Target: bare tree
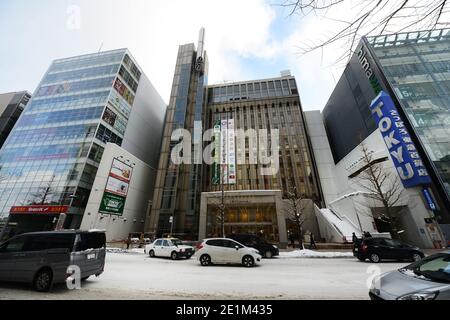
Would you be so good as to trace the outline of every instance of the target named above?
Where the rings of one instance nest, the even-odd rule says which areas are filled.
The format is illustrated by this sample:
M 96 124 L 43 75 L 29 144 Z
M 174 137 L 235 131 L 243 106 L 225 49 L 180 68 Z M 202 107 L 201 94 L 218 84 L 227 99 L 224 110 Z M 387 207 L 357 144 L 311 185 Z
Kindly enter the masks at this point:
M 35 198 L 34 199 L 31 204 L 32 205 L 43 205 L 47 203 L 49 196 L 53 195 L 55 193 L 54 189 L 52 185 L 54 181 L 55 177 L 55 175 L 53 175 L 51 179 L 44 186 L 40 187 L 39 188 L 37 192 L 31 195 Z
M 303 241 L 303 225 L 306 221 L 306 204 L 308 199 L 299 193 L 295 185 L 294 185 L 285 192 L 284 198 L 286 199 L 286 204 L 285 208 L 287 217 L 295 226 L 300 248 L 304 248 Z
M 397 227 L 401 212 L 397 209 L 401 204 L 404 190 L 398 177 L 393 171 L 385 168 L 382 163 L 375 161 L 372 153 L 363 141 L 360 146 L 362 154 L 361 162 L 363 170 L 355 179 L 355 181 L 360 187 L 364 189 L 366 197 L 374 201 L 375 204 L 381 204 L 381 206 L 376 213 L 380 220 L 389 224 L 393 238 L 399 239 L 398 227 Z M 364 205 L 369 205 L 366 201 Z
M 450 25 L 447 14 L 450 12 L 450 1 L 444 0 L 360 0 L 351 2 L 342 0 L 285 0 L 279 5 L 288 9 L 290 16 L 297 14 L 304 17 L 311 15 L 322 17 L 341 25 L 331 32 L 324 40 L 306 45 L 299 46 L 302 53 L 307 53 L 318 49 L 322 49 L 336 42 L 344 41 L 347 45 L 345 53 L 339 60 L 349 60 L 360 37 L 365 36 L 373 36 L 380 35 L 384 33 L 397 33 L 405 31 L 418 30 L 432 30 L 438 28 L 442 28 Z M 333 18 L 332 11 L 343 9 L 347 3 L 351 3 L 353 11 L 347 13 L 348 17 L 343 19 Z

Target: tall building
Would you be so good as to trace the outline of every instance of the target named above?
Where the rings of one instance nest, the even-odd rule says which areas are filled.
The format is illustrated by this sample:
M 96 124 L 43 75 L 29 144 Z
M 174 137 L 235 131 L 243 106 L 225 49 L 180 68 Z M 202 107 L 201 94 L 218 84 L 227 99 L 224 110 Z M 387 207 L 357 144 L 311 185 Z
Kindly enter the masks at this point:
M 355 153 L 362 141 L 370 145 L 374 152 L 380 151 L 378 161 L 388 161 L 389 153 L 378 129 L 376 120 L 370 107 L 372 102 L 382 90 L 389 95 L 398 111 L 398 118 L 409 133 L 412 145 L 408 146 L 409 154 L 423 169 L 419 173 L 428 174 L 431 181 L 411 188 L 404 187 L 413 198 L 416 193 L 419 205 L 410 212 L 411 223 L 405 221 L 406 230 L 411 232 L 411 237 L 419 238 L 423 236 L 422 243 L 426 243 L 426 226 L 433 225 L 434 216 L 444 229 L 450 222 L 450 100 L 450 30 L 433 30 L 380 36 L 362 39 L 325 107 L 323 114 L 325 126 L 336 165 L 345 168 L 349 179 L 358 175 L 358 158 Z
M 10 93 L 0 94 L 0 148 L 1 148 L 18 119 L 31 97 L 31 96 L 28 92 L 25 91 L 21 92 L 16 92 Z
M 56 60 L 51 64 L 27 106 L 0 152 L 0 176 L 5 177 L 0 183 L 0 215 L 3 221 L 9 221 L 5 232 L 23 232 L 33 230 L 51 230 L 58 222 L 66 228 L 76 228 L 80 226 L 91 189 L 107 142 L 116 144 L 151 166 L 156 166 L 158 158 L 155 150 L 159 150 L 166 105 L 137 64 L 127 49 L 116 50 Z
M 216 220 L 220 213 L 219 203 L 223 187 L 226 199 L 225 233 L 263 232 L 267 239 L 275 242 L 286 241 L 288 229 L 293 228 L 286 216 L 286 209 L 283 204 L 286 192 L 292 192 L 295 188 L 303 198 L 311 200 L 321 206 L 322 198 L 318 182 L 316 168 L 307 132 L 296 79 L 285 71 L 281 77 L 275 78 L 208 86 L 206 104 L 207 128 L 220 128 L 223 138 L 223 128 L 227 129 L 226 135 L 232 135 L 231 143 L 226 144 L 229 161 L 224 170 L 217 166 L 205 166 L 204 187 L 202 197 L 200 236 L 211 236 L 220 234 L 220 223 Z M 261 151 L 272 157 L 279 165 L 274 165 L 261 159 Z M 305 229 L 316 232 L 313 218 Z M 258 135 L 253 137 L 238 134 L 253 131 Z M 265 139 L 268 139 L 267 150 L 262 150 Z M 280 131 L 278 137 L 272 135 L 275 129 Z M 221 156 L 225 153 L 221 144 Z M 269 172 L 263 174 L 263 170 L 269 168 Z M 252 152 L 256 161 L 252 161 Z
M 150 217 L 146 226 L 147 231 L 159 234 L 171 233 L 171 231 L 193 237 L 198 233 L 198 212 L 199 208 L 202 176 L 202 164 L 186 164 L 176 165 L 172 162 L 171 155 L 173 149 L 179 142 L 171 140 L 172 134 L 176 129 L 184 129 L 190 132 L 193 138 L 192 144 L 201 145 L 202 128 L 195 125 L 204 122 L 204 109 L 203 105 L 204 95 L 204 89 L 207 83 L 208 75 L 208 62 L 207 55 L 204 49 L 205 35 L 205 30 L 201 28 L 197 50 L 193 43 L 180 46 L 176 63 L 175 72 L 169 105 L 167 111 L 158 169 Z
M 225 232 L 264 232 L 274 241 L 286 241 L 287 233 L 283 204 L 284 192 L 295 186 L 300 194 L 321 204 L 321 196 L 315 167 L 307 135 L 295 78 L 284 72 L 280 78 L 207 86 L 208 61 L 204 49 L 204 31 L 202 28 L 197 51 L 194 44 L 181 45 L 179 49 L 171 97 L 167 114 L 157 178 L 150 217 L 145 229 L 158 235 L 172 234 L 195 239 L 219 233 L 217 219 L 218 203 L 222 189 L 226 199 Z M 278 128 L 281 147 L 274 156 L 280 165 L 266 175 L 261 174 L 260 169 L 270 169 L 270 163 L 237 162 L 239 157 L 249 158 L 252 151 L 258 153 L 262 144 L 247 137 L 242 148 L 235 144 L 239 139 L 237 132 L 249 130 L 267 130 L 268 143 L 278 147 L 278 141 L 271 140 L 271 131 Z M 175 131 L 183 128 L 190 136 L 182 150 L 178 149 L 181 141 L 186 142 Z M 213 143 L 216 147 L 210 156 L 216 160 L 209 164 L 204 158 Z M 191 162 L 178 164 L 174 162 L 173 153 Z M 223 158 L 227 164 L 219 163 L 219 158 Z M 256 149 L 249 151 L 249 143 Z M 189 153 L 184 147 L 191 146 Z

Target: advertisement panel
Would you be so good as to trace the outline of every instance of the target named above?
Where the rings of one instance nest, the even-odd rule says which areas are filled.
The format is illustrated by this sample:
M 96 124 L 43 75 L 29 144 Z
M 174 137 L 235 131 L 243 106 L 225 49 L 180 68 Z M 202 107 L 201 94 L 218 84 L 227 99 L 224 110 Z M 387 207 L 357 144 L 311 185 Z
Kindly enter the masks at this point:
M 130 106 L 132 106 L 134 102 L 134 96 L 131 92 L 126 86 L 126 85 L 122 83 L 122 81 L 118 78 L 116 78 L 114 85 L 114 87 L 121 96 L 128 102 Z
M 227 147 L 228 155 L 228 183 L 231 184 L 236 184 L 236 156 L 235 147 L 236 149 L 235 142 L 235 126 L 234 119 L 230 119 L 229 121 L 228 119 L 228 143 Z
M 388 149 L 397 172 L 405 188 L 409 188 L 420 185 L 430 184 L 431 180 L 416 147 L 411 138 L 409 133 L 396 108 L 393 101 L 389 95 L 382 91 L 373 101 L 370 107 L 373 115 L 382 135 Z
M 220 138 L 221 143 L 220 150 L 221 150 L 220 155 L 221 153 L 221 173 L 222 177 L 220 182 L 224 184 L 228 184 L 228 150 L 227 146 L 228 134 L 227 135 L 228 127 L 228 120 L 222 120 L 221 123 L 221 140 Z
M 221 128 L 221 124 L 220 120 L 217 120 L 214 125 L 213 131 L 214 133 L 214 151 L 215 149 L 214 157 L 213 172 L 212 183 L 218 185 L 216 184 L 220 184 L 220 179 L 221 175 L 220 168 L 220 146 Z
M 103 214 L 119 215 L 119 216 L 123 215 L 123 212 L 128 192 L 132 174 L 133 168 L 125 163 L 116 158 L 113 160 L 108 179 L 106 185 L 104 193 L 100 206 L 99 212 Z

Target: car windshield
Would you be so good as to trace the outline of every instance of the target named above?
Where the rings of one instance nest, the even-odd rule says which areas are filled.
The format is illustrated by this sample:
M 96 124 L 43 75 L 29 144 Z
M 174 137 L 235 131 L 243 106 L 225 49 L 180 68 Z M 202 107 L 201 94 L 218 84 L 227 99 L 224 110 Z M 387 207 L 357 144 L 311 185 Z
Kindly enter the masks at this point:
M 430 257 L 426 258 L 407 267 L 407 269 L 412 270 L 416 275 L 423 276 L 430 279 L 434 281 L 443 282 L 450 282 L 450 254 L 447 253 L 443 254 L 437 254 Z
M 171 239 L 172 244 L 178 246 L 178 245 L 182 245 L 182 241 L 179 239 Z

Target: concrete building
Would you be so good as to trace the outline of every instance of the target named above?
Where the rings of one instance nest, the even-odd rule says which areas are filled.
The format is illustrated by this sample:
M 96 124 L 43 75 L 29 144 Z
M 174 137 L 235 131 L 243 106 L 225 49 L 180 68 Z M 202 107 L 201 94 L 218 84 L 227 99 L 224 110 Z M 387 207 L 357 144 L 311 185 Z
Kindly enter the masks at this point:
M 443 235 L 447 234 L 447 242 L 450 238 L 450 220 L 448 194 L 448 159 L 450 150 L 449 137 L 450 130 L 449 113 L 450 90 L 446 83 L 450 80 L 448 71 L 450 42 L 450 34 L 447 29 L 382 36 L 362 39 L 323 111 L 323 119 L 334 161 L 333 165 L 326 159 L 327 164 L 319 165 L 319 174 L 323 180 L 323 187 L 328 189 L 326 200 L 328 207 L 334 215 L 341 218 L 345 217 L 357 232 L 364 230 L 378 232 L 388 232 L 390 228 L 381 223 L 377 208 L 382 206 L 378 203 L 374 203 L 357 182 L 362 171 L 361 148 L 362 143 L 367 147 L 375 163 L 380 163 L 387 172 L 391 171 L 402 185 L 402 196 L 397 206 L 399 218 L 398 226 L 402 238 L 423 247 L 438 247 L 445 244 Z M 406 179 L 396 172 L 401 172 L 392 152 L 384 140 L 384 130 L 380 131 L 371 107 L 372 102 L 383 90 L 393 102 L 394 113 L 398 113 L 396 125 L 409 135 L 407 139 L 397 142 L 408 143 L 406 156 L 413 158 L 419 176 Z M 308 121 L 311 127 L 320 126 L 320 118 L 317 114 Z M 318 150 L 323 148 L 324 142 L 317 142 L 312 144 L 318 158 Z M 327 177 L 336 181 L 334 186 L 324 186 Z M 411 183 L 417 178 L 423 178 L 421 183 Z M 337 190 L 337 197 L 333 198 Z M 389 137 L 385 141 L 391 141 Z
M 10 93 L 0 94 L 0 150 L 7 138 L 31 97 L 30 93 L 26 91 L 20 92 L 14 92 Z
M 225 217 L 225 233 L 258 233 L 262 231 L 266 238 L 274 242 L 287 242 L 287 231 L 296 229 L 288 214 L 289 208 L 285 198 L 287 192 L 292 192 L 295 187 L 299 195 L 304 198 L 305 214 L 308 218 L 303 230 L 313 232 L 319 240 L 317 225 L 312 204 L 322 205 L 322 193 L 320 189 L 315 161 L 307 131 L 300 100 L 298 87 L 294 77 L 285 71 L 281 77 L 275 78 L 208 86 L 206 104 L 207 128 L 220 128 L 220 139 L 231 132 L 235 139 L 231 137 L 232 145 L 228 142 L 226 149 L 228 160 L 223 171 L 223 163 L 205 167 L 204 183 L 200 216 L 200 238 L 220 234 L 220 225 L 217 220 L 222 187 L 225 193 L 226 212 Z M 278 165 L 274 166 L 274 162 L 264 163 L 261 158 L 262 153 L 272 158 Z M 253 129 L 257 136 L 247 136 Z M 267 136 L 269 148 L 263 145 Z M 222 143 L 220 149 L 222 158 L 224 152 Z M 272 134 L 279 129 L 278 137 Z M 262 173 L 270 168 L 269 173 Z M 252 162 L 252 154 L 256 160 Z M 225 176 L 225 182 L 220 180 Z M 238 135 L 239 131 L 245 135 Z
M 115 144 L 107 143 L 92 188 L 81 225 L 81 229 L 85 230 L 94 229 L 101 229 L 106 230 L 107 241 L 118 241 L 126 239 L 130 233 L 140 233 L 144 231 L 144 225 L 146 216 L 149 212 L 149 204 L 153 189 L 155 173 L 154 169 L 144 162 L 129 152 Z M 124 198 L 120 194 L 111 200 L 107 193 L 111 192 L 108 188 L 108 180 L 111 179 L 119 178 L 112 169 L 116 163 L 122 164 L 122 167 L 128 167 L 130 171 L 130 178 L 122 180 L 128 184 Z M 113 201 L 112 205 L 107 201 Z
M 101 159 L 107 143 L 116 144 L 151 166 L 156 166 L 160 144 L 166 105 L 132 57 L 127 49 L 122 49 L 55 60 L 44 76 L 29 103 L 0 152 L 0 175 L 6 177 L 0 184 L 0 215 L 3 221 L 8 221 L 7 233 L 43 230 L 50 230 L 56 227 L 79 228 L 81 223 Z

